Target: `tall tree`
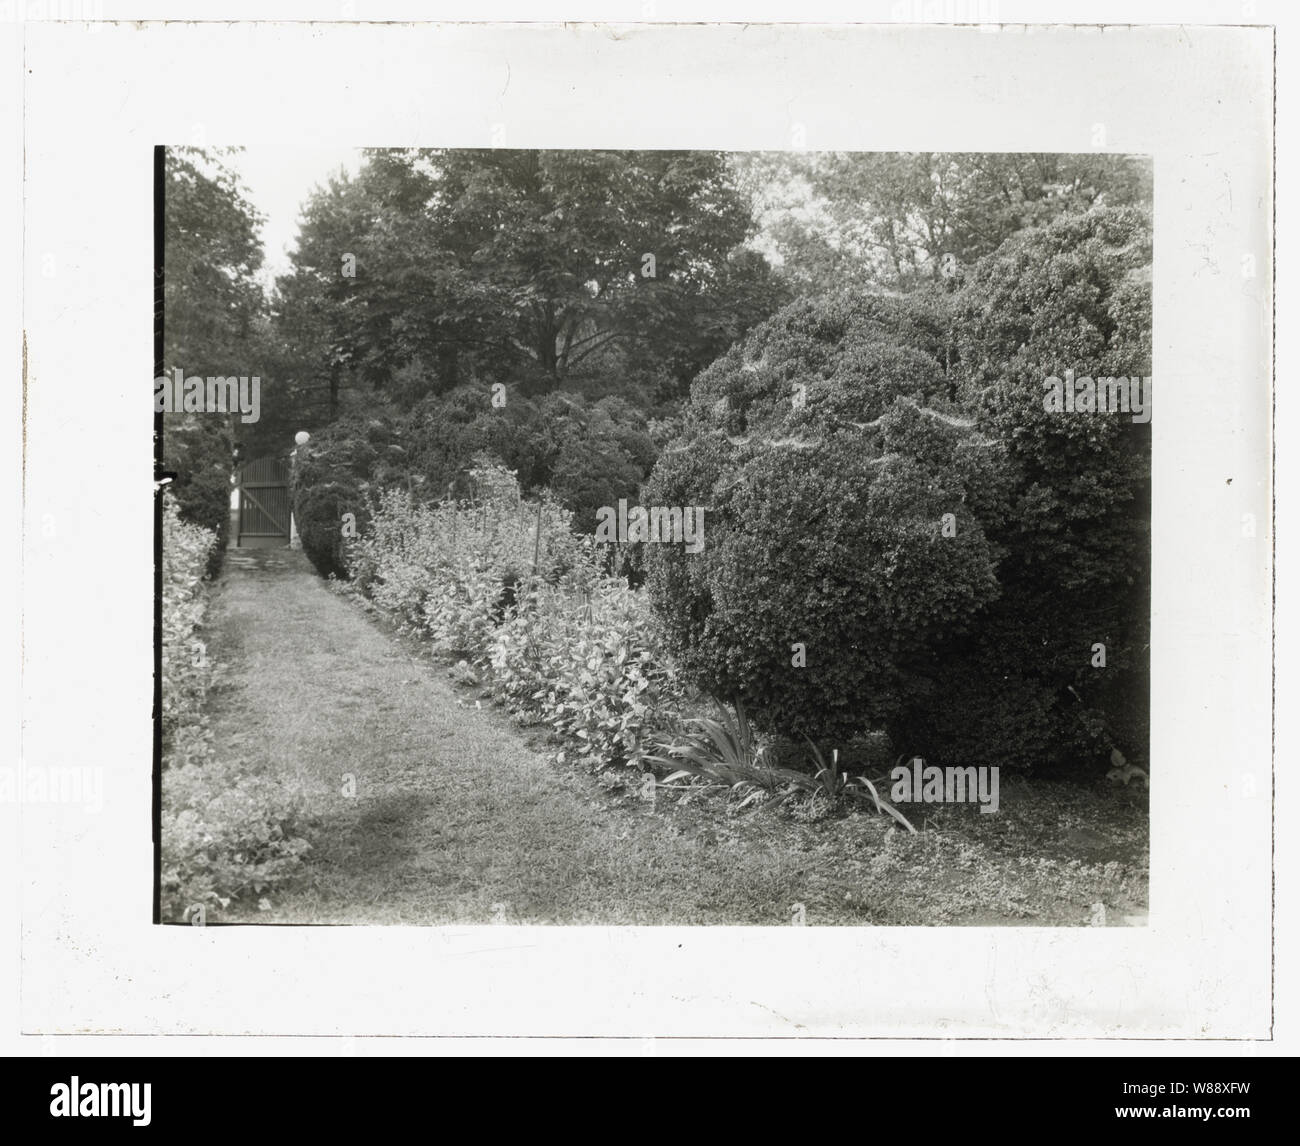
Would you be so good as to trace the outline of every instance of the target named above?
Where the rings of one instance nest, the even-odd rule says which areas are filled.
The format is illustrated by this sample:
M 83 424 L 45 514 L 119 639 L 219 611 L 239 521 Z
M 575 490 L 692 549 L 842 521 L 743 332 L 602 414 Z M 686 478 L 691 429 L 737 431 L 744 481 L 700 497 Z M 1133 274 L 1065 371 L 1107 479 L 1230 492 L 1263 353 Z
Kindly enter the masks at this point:
M 1015 153 L 798 153 L 758 155 L 739 159 L 742 181 L 753 196 L 763 224 L 762 242 L 782 260 L 785 274 L 806 289 L 837 289 L 848 280 L 907 290 L 945 276 L 993 251 L 1013 233 L 1095 205 L 1128 206 L 1149 202 L 1151 183 L 1149 163 L 1141 157 L 1097 154 Z
M 505 294 L 516 321 L 515 342 L 552 376 L 568 374 L 605 344 L 619 339 L 653 345 L 666 328 L 688 328 L 692 304 L 705 302 L 708 288 L 747 234 L 750 221 L 744 201 L 734 188 L 724 155 L 708 152 L 540 151 L 446 151 L 424 154 L 434 170 L 435 202 L 433 216 L 462 265 Z
M 349 278 L 356 273 L 358 243 L 373 223 L 362 189 L 342 171 L 316 190 L 303 206 L 296 249 L 291 256 L 294 270 L 278 279 L 272 301 L 273 324 L 281 355 L 281 379 L 286 396 L 303 423 L 313 425 L 337 418 L 344 371 L 350 364 L 346 330 Z
M 307 205 L 293 269 L 278 285 L 284 329 L 323 321 L 329 336 L 314 338 L 317 374 L 330 364 L 369 388 L 389 387 L 402 372 L 422 372 L 431 391 L 446 391 L 475 376 L 524 382 L 543 392 L 612 359 L 687 377 L 786 299 L 762 257 L 743 248 L 752 220 L 724 155 L 708 152 L 413 150 L 372 152 L 356 181 L 334 181 Z M 348 252 L 354 257 L 347 275 L 339 267 Z
M 168 148 L 165 160 L 164 219 L 164 370 L 181 369 L 185 375 L 253 375 L 259 372 L 256 329 L 264 309 L 263 293 L 255 275 L 264 257 L 258 231 L 261 218 L 249 202 L 239 180 L 225 160 L 237 149 L 182 148 Z M 172 484 L 183 516 L 223 535 L 227 523 L 232 459 L 234 414 L 184 412 L 164 414 L 163 467 L 175 475 Z
M 264 299 L 255 275 L 262 265 L 263 251 L 258 229 L 263 220 L 248 201 L 237 176 L 223 160 L 239 149 L 205 149 L 183 147 L 166 150 L 164 294 L 166 361 L 191 373 L 214 371 L 225 374 L 239 364 L 233 360 L 245 352 L 253 321 L 263 308 Z

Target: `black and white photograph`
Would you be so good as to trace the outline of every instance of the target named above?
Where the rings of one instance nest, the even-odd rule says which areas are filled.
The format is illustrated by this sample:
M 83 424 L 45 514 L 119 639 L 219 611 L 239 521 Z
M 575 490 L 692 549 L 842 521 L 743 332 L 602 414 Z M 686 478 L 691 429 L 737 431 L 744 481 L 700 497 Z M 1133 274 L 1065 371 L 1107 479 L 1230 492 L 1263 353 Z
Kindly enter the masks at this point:
M 455 18 L 367 0 L 322 14 L 272 0 L 263 14 L 60 13 L 0 26 L 13 76 L 14 344 L 19 590 L 11 656 L 21 712 L 0 778 L 14 902 L 14 1037 L 26 1057 L 60 1060 L 41 1095 L 50 1118 L 94 1116 L 113 1086 L 155 1081 L 151 1125 L 168 1126 L 188 1094 L 163 1078 L 78 1067 L 75 1055 L 324 1057 L 761 1055 L 1008 1058 L 1121 1057 L 1253 1059 L 1280 1053 L 1295 842 L 1288 831 L 1290 683 L 1285 525 L 1287 321 L 1278 322 L 1274 190 L 1288 168 L 1275 127 L 1287 75 L 1270 6 L 1036 15 L 1023 3 L 885 4 L 754 16 L 637 3 L 607 17 L 510 8 Z M 1091 1089 L 1068 1071 L 1036 1095 L 1096 1102 L 1102 1127 L 1155 1097 L 1200 1108 L 1187 1085 L 1248 1079 L 1205 1062 L 1200 1075 L 1137 1068 Z
M 162 473 L 162 920 L 244 922 L 1143 926 L 1148 912 L 1152 172 L 1147 156 L 1071 154 L 366 149 L 333 156 L 192 146 L 161 148 L 161 369 L 155 383 Z

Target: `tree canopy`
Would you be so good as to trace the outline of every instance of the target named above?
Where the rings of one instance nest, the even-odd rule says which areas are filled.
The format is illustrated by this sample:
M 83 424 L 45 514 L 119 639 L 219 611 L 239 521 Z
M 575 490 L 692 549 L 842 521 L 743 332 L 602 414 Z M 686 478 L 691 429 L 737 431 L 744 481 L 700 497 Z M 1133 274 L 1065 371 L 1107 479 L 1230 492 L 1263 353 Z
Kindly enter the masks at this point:
M 228 161 L 237 151 L 187 148 L 167 148 L 164 171 L 165 195 L 163 370 L 203 376 L 251 375 L 258 374 L 257 334 L 266 302 L 256 276 L 264 254 L 258 231 L 261 220 Z M 182 517 L 224 535 L 228 519 L 233 446 L 232 417 L 221 413 L 164 413 L 163 469 L 174 475 L 171 486 Z M 220 562 L 221 546 L 213 549 L 213 565 Z
M 331 411 L 336 414 L 339 370 L 371 390 L 389 389 L 400 372 L 416 372 L 428 391 L 447 391 L 472 378 L 510 382 L 533 394 L 556 389 L 569 377 L 618 368 L 684 386 L 690 375 L 786 298 L 762 257 L 743 247 L 752 221 L 725 155 L 716 152 L 520 151 L 502 150 L 373 151 L 356 179 L 334 179 L 307 203 L 292 269 L 278 284 L 282 327 L 305 349 L 306 374 L 333 380 Z
M 1118 207 L 1150 202 L 1150 165 L 1143 157 L 1063 153 L 780 153 L 738 156 L 742 185 L 750 192 L 768 249 L 780 264 L 782 273 L 806 292 L 874 285 L 909 290 L 944 277 L 988 254 L 1018 230 L 1046 224 L 1059 215 L 1084 211 L 1095 205 Z

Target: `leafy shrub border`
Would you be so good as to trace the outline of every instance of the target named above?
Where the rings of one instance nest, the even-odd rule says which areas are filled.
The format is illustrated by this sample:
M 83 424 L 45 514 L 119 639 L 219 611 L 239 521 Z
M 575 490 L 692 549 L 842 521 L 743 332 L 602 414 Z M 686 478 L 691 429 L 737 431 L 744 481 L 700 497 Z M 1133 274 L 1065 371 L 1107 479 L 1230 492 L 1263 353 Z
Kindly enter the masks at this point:
M 554 757 L 559 764 L 573 760 L 593 771 L 622 766 L 668 773 L 665 784 L 691 776 L 704 788 L 724 787 L 745 807 L 764 799 L 771 808 L 799 795 L 841 808 L 851 796 L 916 831 L 865 777 L 848 777 L 838 766 L 838 753 L 829 766 L 813 743 L 807 772 L 775 767 L 753 733 L 741 704 L 733 715 L 717 701 L 719 720 L 680 717 L 690 698 L 656 638 L 648 594 L 630 589 L 625 579 L 607 574 L 593 544 L 572 534 L 566 512 L 550 505 L 524 506 L 513 472 L 484 460 L 476 472 L 483 497 L 467 504 L 448 500 L 421 504 L 400 488 L 383 491 L 368 509 L 368 534 L 349 551 L 349 573 L 364 602 L 429 640 L 436 655 L 463 658 L 457 667 L 461 678 L 475 679 L 470 662 L 484 675 L 488 689 L 513 715 L 548 727 L 563 746 Z M 542 540 L 527 525 L 547 520 L 554 530 Z M 500 601 L 507 584 L 515 600 L 503 609 Z M 534 565 L 519 578 L 531 550 Z
M 294 875 L 310 845 L 301 833 L 305 813 L 302 799 L 275 777 L 242 772 L 238 765 L 216 757 L 204 708 L 207 693 L 217 671 L 207 654 L 196 655 L 195 635 L 201 630 L 209 593 L 205 573 L 219 538 L 215 532 L 182 520 L 176 498 L 164 491 L 163 521 L 162 778 L 161 848 L 162 858 L 160 910 L 164 921 L 188 921 L 195 908 L 224 908 L 237 899 L 263 895 Z

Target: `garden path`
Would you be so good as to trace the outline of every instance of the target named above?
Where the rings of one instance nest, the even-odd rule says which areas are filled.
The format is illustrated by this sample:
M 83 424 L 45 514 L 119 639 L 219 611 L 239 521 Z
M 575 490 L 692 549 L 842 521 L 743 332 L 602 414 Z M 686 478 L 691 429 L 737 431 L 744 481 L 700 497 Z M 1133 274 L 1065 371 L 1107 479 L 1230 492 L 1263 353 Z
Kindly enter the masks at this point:
M 267 769 L 306 794 L 316 820 L 304 877 L 272 897 L 269 911 L 248 907 L 242 917 L 262 922 L 417 923 L 559 922 L 564 923 L 789 923 L 788 903 L 804 902 L 808 911 L 831 890 L 805 884 L 812 857 L 789 849 L 788 832 L 747 832 L 743 845 L 728 830 L 709 826 L 718 812 L 695 816 L 696 808 L 650 808 L 633 790 L 612 791 L 590 776 L 553 764 L 486 698 L 449 680 L 446 666 L 420 655 L 415 645 L 318 577 L 300 550 L 230 550 L 209 611 L 209 652 L 223 669 L 209 697 L 216 752 L 238 753 L 251 769 Z M 833 914 L 847 923 L 842 889 Z
M 231 550 L 212 598 L 205 636 L 219 672 L 208 702 L 215 751 L 252 771 L 266 771 L 304 794 L 312 816 L 304 873 L 259 905 L 232 906 L 221 917 L 232 922 L 398 924 L 551 923 L 572 924 L 817 924 L 1139 925 L 1145 921 L 1146 811 L 1125 794 L 1050 782 L 1007 786 L 996 818 L 954 809 L 939 829 L 885 838 L 890 821 L 866 813 L 821 819 L 761 811 L 732 816 L 717 796 L 680 804 L 664 792 L 653 805 L 641 798 L 635 774 L 600 777 L 552 762 L 543 738 L 512 723 L 481 688 L 452 682 L 447 667 L 352 596 L 323 582 L 299 550 Z M 1095 824 L 1103 845 L 1075 840 L 1070 824 Z

